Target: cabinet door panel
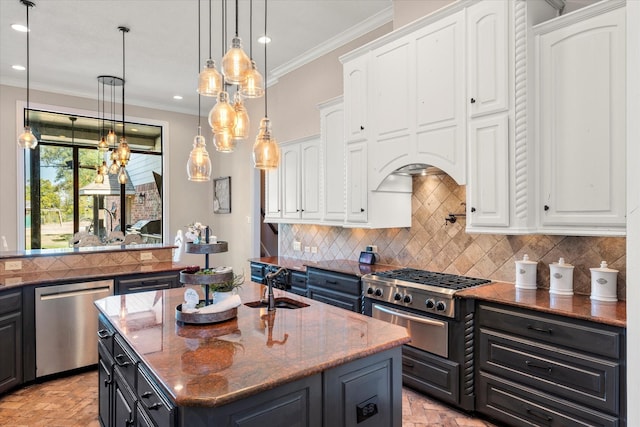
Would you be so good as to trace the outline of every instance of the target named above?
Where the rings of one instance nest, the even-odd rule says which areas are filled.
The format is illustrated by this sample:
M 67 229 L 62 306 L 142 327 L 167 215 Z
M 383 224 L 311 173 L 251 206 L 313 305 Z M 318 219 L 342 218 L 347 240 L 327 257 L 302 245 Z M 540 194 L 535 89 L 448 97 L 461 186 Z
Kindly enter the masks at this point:
M 281 218 L 281 211 L 280 172 L 281 168 L 265 171 L 265 220 L 276 220 Z
M 300 157 L 299 147 L 295 146 L 282 148 L 281 166 L 282 170 L 282 178 L 283 210 L 282 214 L 283 218 L 300 218 Z
M 343 70 L 344 80 L 345 122 L 345 137 L 347 142 L 356 142 L 366 140 L 369 126 L 367 118 L 368 107 L 368 91 L 367 80 L 368 54 L 344 64 Z
M 325 185 L 323 190 L 324 196 L 324 219 L 332 221 L 344 221 L 345 213 L 345 164 L 344 127 L 344 112 L 341 104 L 324 113 L 321 109 L 321 123 L 322 127 L 321 132 L 323 139 L 323 149 Z
M 346 217 L 347 223 L 362 223 L 367 222 L 367 191 L 368 187 L 367 182 L 367 151 L 365 143 L 357 143 L 347 145 L 346 159 L 347 163 L 347 189 L 346 202 L 347 208 Z
M 2 350 L 0 352 L 0 393 L 18 385 L 23 382 L 22 375 L 22 316 L 21 311 L 0 317 L 0 342 Z
M 300 148 L 302 185 L 301 192 L 301 218 L 306 219 L 319 219 L 321 215 L 320 198 L 320 183 L 322 176 L 321 164 L 322 160 L 321 155 L 320 145 L 318 140 L 313 140 L 302 144 Z

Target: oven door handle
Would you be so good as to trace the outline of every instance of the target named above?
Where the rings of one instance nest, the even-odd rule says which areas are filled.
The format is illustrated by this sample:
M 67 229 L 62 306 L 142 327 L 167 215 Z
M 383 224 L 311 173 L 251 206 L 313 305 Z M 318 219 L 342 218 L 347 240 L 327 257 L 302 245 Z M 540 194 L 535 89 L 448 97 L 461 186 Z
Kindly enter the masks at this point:
M 443 327 L 447 324 L 442 321 L 438 321 L 429 319 L 422 317 L 411 315 L 406 312 L 393 309 L 374 304 L 373 307 L 374 310 L 378 310 L 385 313 L 403 318 L 413 321 L 433 326 Z

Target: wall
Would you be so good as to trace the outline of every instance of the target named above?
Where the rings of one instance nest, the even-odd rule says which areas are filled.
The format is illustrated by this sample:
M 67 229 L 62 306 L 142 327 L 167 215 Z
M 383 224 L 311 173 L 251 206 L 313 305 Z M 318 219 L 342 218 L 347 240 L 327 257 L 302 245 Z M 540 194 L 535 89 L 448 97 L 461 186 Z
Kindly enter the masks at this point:
M 370 230 L 310 225 L 281 225 L 279 236 L 280 255 L 317 261 L 339 259 L 357 260 L 360 252 L 368 245 L 377 245 L 381 263 L 511 282 L 515 281 L 515 261 L 527 253 L 531 260 L 539 261 L 537 271 L 538 288 L 549 288 L 549 264 L 563 258 L 574 266 L 574 293 L 589 295 L 591 286 L 590 268 L 599 266 L 601 260 L 606 260 L 610 267 L 618 270 L 618 297 L 624 301 L 626 292 L 626 257 L 625 238 L 581 237 L 538 235 L 515 236 L 482 234 L 469 234 L 465 232 L 465 218 L 459 218 L 455 224 L 446 224 L 445 219 L 449 213 L 464 213 L 465 186 L 460 186 L 447 174 L 413 177 L 412 216 L 412 226 L 408 228 L 378 229 Z M 302 246 L 317 246 L 318 254 L 293 251 L 293 240 L 301 241 Z
M 133 118 L 158 120 L 168 122 L 168 130 L 164 140 L 165 168 L 164 172 L 165 192 L 169 208 L 165 215 L 169 221 L 165 243 L 173 243 L 173 237 L 179 228 L 185 229 L 188 224 L 197 221 L 205 222 L 212 221 L 212 190 L 211 183 L 194 183 L 187 180 L 186 171 L 186 164 L 196 131 L 197 117 L 188 115 L 127 105 L 127 116 Z M 17 250 L 18 221 L 22 222 L 23 218 L 18 219 L 17 199 L 18 176 L 17 159 L 22 162 L 22 154 L 17 144 L 16 113 L 17 103 L 25 100 L 26 93 L 24 89 L 7 86 L 0 86 L 0 182 L 4 201 L 0 205 L 0 236 L 6 236 L 9 250 Z M 90 114 L 95 110 L 96 100 L 32 90 L 30 98 L 32 106 L 43 105 L 54 106 L 57 111 L 76 112 L 83 109 Z M 201 258 L 193 255 L 185 255 L 184 262 L 201 262 Z

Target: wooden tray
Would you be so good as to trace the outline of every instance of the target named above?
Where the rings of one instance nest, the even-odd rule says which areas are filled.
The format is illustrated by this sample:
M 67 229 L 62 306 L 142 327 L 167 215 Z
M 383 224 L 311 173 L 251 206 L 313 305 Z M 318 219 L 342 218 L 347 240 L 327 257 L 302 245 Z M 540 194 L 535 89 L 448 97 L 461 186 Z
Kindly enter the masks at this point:
M 209 324 L 223 322 L 237 317 L 237 307 L 217 313 L 182 313 L 182 304 L 179 304 L 176 308 L 176 320 L 186 324 Z M 203 303 L 203 300 L 199 301 Z
M 225 241 L 220 241 L 216 243 L 201 243 L 196 244 L 192 242 L 187 242 L 185 246 L 185 252 L 193 254 L 212 254 L 226 252 L 228 251 L 228 243 Z
M 202 274 L 190 273 L 183 269 L 180 273 L 180 282 L 184 284 L 193 285 L 197 285 L 220 284 L 233 281 L 234 277 L 233 271 L 225 273 L 207 274 Z

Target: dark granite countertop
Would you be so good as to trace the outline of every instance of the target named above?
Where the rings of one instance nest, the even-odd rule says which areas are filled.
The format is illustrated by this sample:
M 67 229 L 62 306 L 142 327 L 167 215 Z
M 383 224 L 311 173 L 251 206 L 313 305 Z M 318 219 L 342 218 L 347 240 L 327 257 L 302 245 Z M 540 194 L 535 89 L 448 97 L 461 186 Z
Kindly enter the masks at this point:
M 257 262 L 284 267 L 288 269 L 300 271 L 306 271 L 306 267 L 313 267 L 336 272 L 358 276 L 376 272 L 402 268 L 397 266 L 378 264 L 371 265 L 361 264 L 356 261 L 346 260 L 342 259 L 326 261 L 321 261 L 317 262 L 294 258 L 284 257 L 263 257 L 261 258 L 255 258 L 248 260 L 251 262 Z
M 0 276 L 0 290 L 28 285 L 50 284 L 68 280 L 101 279 L 124 275 L 146 273 L 154 273 L 174 271 L 178 271 L 185 268 L 184 264 L 179 264 L 171 262 L 157 262 L 153 263 L 124 265 L 114 266 L 78 268 L 63 270 L 45 270 L 37 272 L 9 274 Z
M 139 293 L 108 297 L 96 302 L 96 306 L 105 315 L 180 406 L 219 406 L 323 371 L 406 343 L 410 339 L 404 328 L 302 297 L 276 290 L 276 296 L 283 295 L 307 303 L 308 307 L 294 310 L 280 309 L 270 313 L 264 309 L 239 306 L 237 318 L 214 325 L 181 325 L 175 321 L 175 309 L 183 300 L 184 288 L 163 291 Z M 244 284 L 239 291 L 243 302 L 260 300 L 265 286 L 250 282 Z
M 591 301 L 590 297 L 584 295 L 562 296 L 551 295 L 547 289 L 528 290 L 516 289 L 514 283 L 495 282 L 456 292 L 456 296 L 499 303 L 580 319 L 621 327 L 626 327 L 626 305 L 625 301 L 611 302 L 605 302 Z

